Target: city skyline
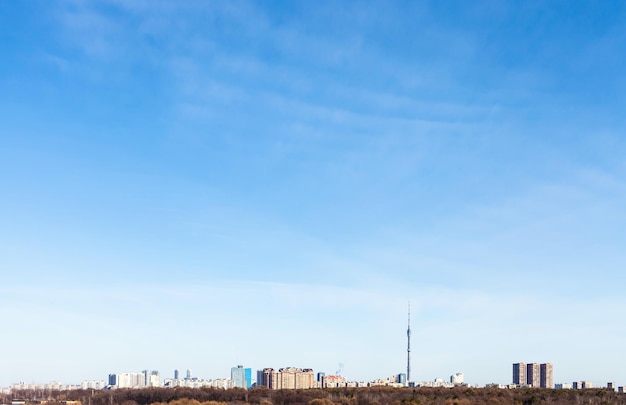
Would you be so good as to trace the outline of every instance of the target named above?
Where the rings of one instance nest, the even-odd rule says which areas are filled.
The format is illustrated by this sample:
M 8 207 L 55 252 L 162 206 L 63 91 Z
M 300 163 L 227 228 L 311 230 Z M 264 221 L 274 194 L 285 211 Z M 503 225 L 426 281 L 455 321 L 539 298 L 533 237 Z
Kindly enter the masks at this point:
M 248 389 L 261 386 L 272 390 L 353 387 L 354 388 L 363 387 L 386 386 L 399 388 L 408 387 L 443 387 L 450 388 L 462 386 L 480 388 L 516 389 L 529 388 L 552 389 L 587 389 L 592 388 L 611 389 L 621 393 L 625 392 L 625 387 L 611 380 L 603 384 L 595 384 L 587 380 L 580 380 L 569 383 L 553 383 L 553 365 L 549 363 L 513 363 L 512 384 L 491 383 L 483 385 L 466 383 L 463 372 L 457 372 L 449 376 L 449 382 L 439 377 L 429 381 L 409 381 L 406 374 L 402 373 L 383 378 L 380 377 L 370 381 L 356 381 L 340 374 L 341 369 L 335 375 L 313 370 L 309 368 L 287 367 L 276 369 L 268 367 L 256 370 L 256 380 L 252 379 L 252 369 L 239 365 L 231 368 L 229 377 L 214 377 L 210 378 L 192 377 L 191 369 L 187 369 L 185 377 L 180 379 L 179 369 L 173 370 L 173 379 L 162 374 L 157 370 L 144 370 L 140 372 L 109 373 L 107 380 L 84 380 L 79 384 L 75 385 L 54 381 L 47 383 L 15 383 L 8 387 L 0 387 L 0 392 L 6 394 L 13 390 L 33 390 L 37 391 L 56 390 L 94 389 L 99 390 L 122 389 L 138 389 L 155 387 L 168 388 L 184 387 L 189 388 L 198 388 L 209 387 L 225 389 L 242 388 Z
M 205 386 L 221 388 L 249 388 L 260 385 L 272 389 L 314 388 L 314 382 L 321 384 L 327 380 L 331 382 L 330 387 L 334 387 L 336 383 L 346 383 L 350 386 L 355 387 L 386 382 L 394 386 L 434 387 L 439 386 L 447 386 L 445 380 L 439 377 L 430 380 L 420 381 L 409 380 L 406 373 L 395 374 L 390 377 L 378 377 L 369 381 L 352 379 L 348 376 L 342 375 L 343 365 L 333 374 L 305 367 L 301 368 L 291 366 L 278 368 L 266 367 L 256 370 L 256 379 L 252 379 L 252 368 L 241 365 L 230 367 L 230 377 L 214 376 L 208 378 L 193 376 L 191 369 L 187 369 L 184 378 L 180 378 L 179 368 L 172 370 L 172 376 L 163 375 L 157 370 L 144 369 L 140 372 L 109 373 L 106 380 L 82 380 L 78 387 L 93 389 L 157 387 L 180 387 L 199 388 Z M 513 363 L 512 384 L 492 382 L 485 384 L 469 384 L 468 386 L 483 388 L 509 388 L 580 389 L 598 387 L 606 387 L 624 392 L 624 387 L 611 380 L 605 384 L 584 380 L 577 380 L 570 383 L 554 383 L 554 369 L 552 363 Z M 72 385 L 54 380 L 50 383 L 29 383 L 19 382 L 11 384 L 11 387 L 24 386 L 39 386 L 48 385 L 68 387 Z M 449 376 L 450 386 L 467 384 L 463 372 L 457 372 Z M 295 377 L 299 374 L 305 373 L 306 377 Z
M 626 381 L 626 354 L 619 349 L 626 338 L 626 328 L 616 315 L 626 310 L 623 288 L 626 264 L 626 124 L 625 120 L 626 4 L 618 2 L 416 1 L 300 2 L 216 1 L 33 0 L 0 2 L 0 296 L 0 317 L 6 330 L 0 343 L 0 387 L 16 382 L 94 379 L 114 370 L 173 370 L 183 366 L 199 376 L 221 375 L 237 365 L 301 366 L 333 374 L 339 368 L 352 379 L 366 381 L 407 372 L 413 381 L 427 381 L 461 371 L 472 384 L 509 383 L 512 362 L 542 358 L 555 365 L 555 383 Z M 407 301 L 411 308 L 408 348 Z

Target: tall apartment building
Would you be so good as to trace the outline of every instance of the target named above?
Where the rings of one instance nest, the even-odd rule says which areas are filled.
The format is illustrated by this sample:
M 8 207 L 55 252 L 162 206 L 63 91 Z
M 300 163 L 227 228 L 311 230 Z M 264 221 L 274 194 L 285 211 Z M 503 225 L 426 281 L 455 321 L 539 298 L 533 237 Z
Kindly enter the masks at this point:
M 275 377 L 274 378 L 275 371 L 271 368 L 264 368 L 266 369 L 258 370 L 257 373 L 257 386 L 263 386 L 269 389 L 271 389 L 272 381 Z
M 513 384 L 520 386 L 524 386 L 524 385 L 537 388 L 554 388 L 553 377 L 553 365 L 550 363 L 520 363 L 513 363 Z
M 550 363 L 541 363 L 540 366 L 540 388 L 554 388 L 553 377 L 553 365 Z
M 142 373 L 120 373 L 118 374 L 109 374 L 109 385 L 110 385 L 116 388 L 130 388 L 145 387 L 145 375 Z
M 251 368 L 244 368 L 241 364 L 236 367 L 231 368 L 231 380 L 234 387 L 249 389 L 251 385 Z
M 233 387 L 243 388 L 247 388 L 245 385 L 245 371 L 242 365 L 238 365 L 237 367 L 232 367 L 231 370 L 231 379 Z
M 532 387 L 536 387 L 535 388 L 540 386 L 540 364 L 538 363 L 528 363 L 527 366 L 526 374 L 527 378 L 527 384 Z
M 407 386 L 407 377 L 405 373 L 401 373 L 396 375 L 395 382 L 402 385 L 403 386 Z
M 160 376 L 158 371 L 156 370 L 148 371 L 150 370 L 143 370 L 142 372 L 144 381 L 143 382 L 143 386 L 148 387 L 158 387 L 161 385 L 160 382 Z
M 278 376 L 278 383 L 279 389 L 296 389 L 296 378 L 297 376 L 296 371 L 297 369 L 290 367 L 288 368 L 283 368 L 279 369 Z
M 526 371 L 526 364 L 524 363 L 516 363 L 514 364 L 513 365 L 513 384 L 519 385 L 519 386 L 527 384 Z
M 271 368 L 266 368 L 257 372 L 257 385 L 266 387 L 270 389 L 305 389 L 314 388 L 315 382 L 314 374 L 312 369 L 303 369 L 292 367 L 282 368 L 277 371 Z
M 454 384 L 455 385 L 460 385 L 464 383 L 464 377 L 463 373 L 457 373 L 450 376 L 450 383 Z
M 252 372 L 251 368 L 245 368 L 244 371 L 244 377 L 246 385 L 246 389 L 249 389 L 252 385 Z

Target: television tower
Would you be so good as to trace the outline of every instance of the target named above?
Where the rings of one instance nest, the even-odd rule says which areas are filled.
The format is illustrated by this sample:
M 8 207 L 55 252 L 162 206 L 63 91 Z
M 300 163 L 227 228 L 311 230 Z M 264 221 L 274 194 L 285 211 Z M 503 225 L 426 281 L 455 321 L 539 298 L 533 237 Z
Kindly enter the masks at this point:
M 410 301 L 408 304 L 408 318 L 407 339 L 407 376 L 406 374 L 407 380 L 407 384 L 410 380 L 410 351 L 411 353 L 410 344 L 411 333 L 410 324 Z

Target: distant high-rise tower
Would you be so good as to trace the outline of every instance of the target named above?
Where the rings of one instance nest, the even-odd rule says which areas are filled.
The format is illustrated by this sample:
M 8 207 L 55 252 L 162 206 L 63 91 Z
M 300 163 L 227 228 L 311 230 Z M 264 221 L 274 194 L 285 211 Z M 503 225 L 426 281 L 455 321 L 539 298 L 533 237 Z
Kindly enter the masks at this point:
M 407 381 L 410 381 L 410 340 L 411 336 L 410 321 L 410 303 L 409 301 L 408 308 L 408 318 L 407 339 L 407 371 L 406 375 Z
M 527 384 L 532 387 L 537 388 L 540 386 L 540 363 L 528 363 L 526 373 L 527 380 Z
M 187 380 L 191 380 L 192 378 L 192 371 L 191 369 L 187 369 L 186 372 L 186 378 Z
M 180 370 L 176 369 L 174 371 L 174 379 L 177 380 L 179 379 L 179 371 Z
M 231 379 L 234 387 L 244 388 L 248 388 L 246 385 L 245 375 L 245 371 L 243 365 L 239 365 L 236 367 L 231 368 Z
M 519 385 L 523 385 L 527 384 L 526 371 L 526 364 L 524 363 L 516 363 L 514 364 L 513 365 L 513 384 Z
M 554 388 L 553 381 L 553 365 L 550 363 L 541 363 L 540 366 L 540 388 Z
M 252 372 L 251 368 L 246 368 L 245 367 L 244 372 L 246 387 L 244 388 L 248 389 L 251 388 L 252 384 L 252 380 L 251 375 L 252 377 Z

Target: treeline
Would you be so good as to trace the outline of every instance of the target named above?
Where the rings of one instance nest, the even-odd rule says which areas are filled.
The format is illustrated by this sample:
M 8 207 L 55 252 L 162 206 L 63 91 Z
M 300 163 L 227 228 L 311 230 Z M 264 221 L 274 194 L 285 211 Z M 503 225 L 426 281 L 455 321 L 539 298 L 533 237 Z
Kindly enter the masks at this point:
M 83 405 L 270 405 L 432 405 L 467 405 L 474 404 L 497 405 L 538 405 L 542 404 L 603 405 L 607 404 L 626 405 L 626 394 L 618 393 L 612 390 L 602 389 L 569 390 L 525 389 L 441 388 L 392 388 L 388 387 L 288 390 L 269 390 L 265 388 L 242 389 L 186 388 L 173 388 L 122 389 L 105 391 L 97 390 L 84 390 L 47 392 L 47 399 L 54 401 L 81 401 Z M 32 398 L 32 392 L 13 392 L 12 398 Z

